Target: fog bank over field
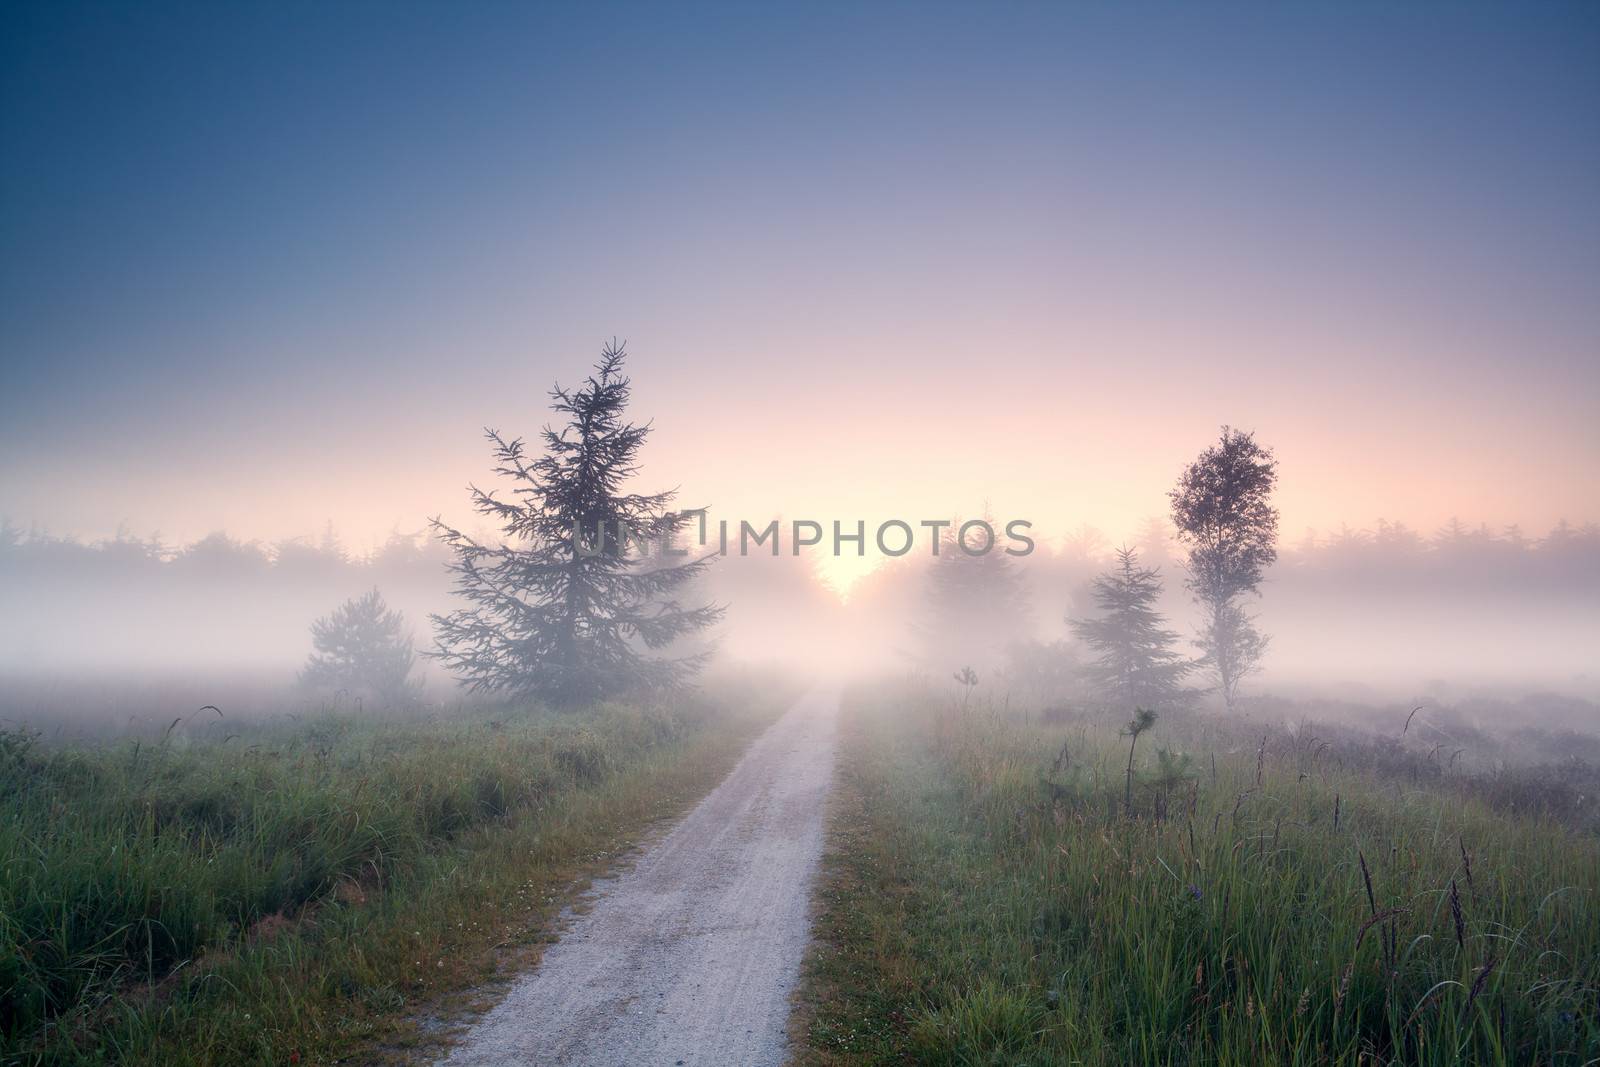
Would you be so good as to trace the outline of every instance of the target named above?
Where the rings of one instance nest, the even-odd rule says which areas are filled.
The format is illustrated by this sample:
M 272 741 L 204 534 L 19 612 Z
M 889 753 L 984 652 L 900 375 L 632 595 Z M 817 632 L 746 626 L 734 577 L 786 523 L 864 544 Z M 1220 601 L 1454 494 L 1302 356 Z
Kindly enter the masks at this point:
M 285 697 L 310 649 L 309 624 L 343 601 L 377 587 L 406 617 L 420 651 L 433 647 L 429 615 L 453 607 L 445 551 L 422 534 L 395 534 L 369 556 L 349 554 L 332 534 L 264 546 L 219 533 L 180 547 L 128 536 L 92 544 L 8 529 L 0 541 L 0 672 L 8 679 L 8 716 L 66 713 L 85 700 L 111 715 L 229 700 L 265 711 L 292 705 Z M 1540 537 L 1454 525 L 1430 537 L 1385 522 L 1373 530 L 1346 530 L 1285 547 L 1251 607 L 1271 641 L 1262 672 L 1245 683 L 1245 693 L 1310 694 L 1379 700 L 1545 691 L 1592 699 L 1600 690 L 1592 651 L 1600 646 L 1600 529 L 1562 525 Z M 1036 530 L 1037 550 L 1005 563 L 1011 585 L 1001 613 L 986 616 L 980 604 L 951 614 L 929 600 L 933 561 L 918 554 L 884 562 L 841 594 L 827 582 L 827 558 L 736 554 L 719 559 L 696 591 L 729 609 L 713 640 L 720 663 L 780 663 L 815 672 L 884 669 L 946 673 L 974 665 L 991 688 L 1025 684 L 1044 662 L 1069 670 L 1085 658 L 1065 620 L 1094 615 L 1089 582 L 1111 562 L 1111 544 L 1089 529 L 1064 538 Z M 1188 655 L 1197 615 L 1183 588 L 1183 567 L 1160 526 L 1152 523 L 1133 541 L 1144 564 L 1159 568 L 1165 585 L 1160 607 Z M 429 700 L 459 700 L 458 687 L 423 660 Z

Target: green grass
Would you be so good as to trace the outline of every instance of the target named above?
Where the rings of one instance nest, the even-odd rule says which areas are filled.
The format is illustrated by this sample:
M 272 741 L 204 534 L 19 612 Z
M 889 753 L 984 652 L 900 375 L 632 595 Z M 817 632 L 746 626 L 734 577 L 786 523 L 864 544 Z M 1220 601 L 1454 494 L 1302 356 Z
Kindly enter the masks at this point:
M 740 699 L 700 699 L 648 710 L 614 704 L 563 717 L 537 712 L 402 724 L 332 716 L 224 732 L 220 724 L 197 732 L 212 736 L 55 747 L 14 731 L 0 738 L 0 1063 L 316 1063 L 357 1052 L 368 1061 L 423 1039 L 422 1010 L 451 1006 L 448 994 L 474 990 L 506 965 L 527 962 L 577 879 L 604 866 L 654 819 L 679 811 L 714 784 L 755 729 L 779 709 L 781 695 L 770 690 Z
M 1140 741 L 1133 811 L 1122 808 L 1127 745 L 1112 723 L 1035 726 L 986 709 L 963 715 L 945 698 L 856 693 L 848 701 L 819 920 L 819 942 L 808 966 L 802 1064 L 830 1064 L 1583 1064 L 1600 1057 L 1600 850 L 1593 834 L 1488 808 L 1466 790 L 1350 774 L 1279 746 L 1229 745 L 1214 753 L 1191 747 L 1217 733 L 1210 727 L 1160 724 Z M 1176 773 L 1176 748 L 1191 748 L 1185 775 L 1153 782 L 1163 746 Z M 1461 919 L 1459 939 L 1450 901 L 1453 880 Z M 1051 769 L 1064 744 L 1066 768 Z

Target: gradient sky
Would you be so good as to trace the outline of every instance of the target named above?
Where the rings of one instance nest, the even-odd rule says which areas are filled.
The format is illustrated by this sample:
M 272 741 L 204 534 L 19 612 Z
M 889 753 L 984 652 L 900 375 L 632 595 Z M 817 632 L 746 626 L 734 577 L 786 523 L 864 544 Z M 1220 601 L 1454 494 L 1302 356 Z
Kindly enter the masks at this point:
M 1285 535 L 1388 517 L 1430 528 L 1451 516 L 1539 528 L 1600 517 L 1600 10 L 1590 5 L 889 5 L 136 4 L 10 3 L 0 25 L 0 515 L 59 534 L 106 535 L 121 525 L 182 540 L 217 528 L 268 540 L 337 526 L 358 546 L 438 512 L 460 517 L 466 481 L 486 477 L 480 426 L 536 433 L 551 380 L 575 381 L 611 335 L 629 340 L 639 415 L 656 419 L 646 473 L 731 516 L 934 517 L 981 509 L 1032 519 L 1048 534 L 1091 522 L 1118 537 L 1163 508 L 1171 480 L 1224 422 L 1253 429 L 1280 454 Z

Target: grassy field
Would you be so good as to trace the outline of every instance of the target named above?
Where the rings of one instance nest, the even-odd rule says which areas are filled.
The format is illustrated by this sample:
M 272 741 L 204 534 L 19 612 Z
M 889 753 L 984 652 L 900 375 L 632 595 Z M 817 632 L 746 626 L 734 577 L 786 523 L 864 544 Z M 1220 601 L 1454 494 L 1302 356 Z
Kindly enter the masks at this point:
M 755 731 L 782 709 L 781 686 L 749 684 L 659 707 L 601 706 L 576 714 L 499 711 L 404 724 L 336 714 L 238 728 L 207 711 L 158 738 L 53 746 L 24 731 L 0 732 L 0 1063 L 304 1064 L 397 1057 L 428 1035 L 423 1021 L 510 964 L 527 963 L 578 880 L 603 868 L 654 820 L 680 811 L 717 781 Z
M 802 1064 L 1573 1064 L 1595 1063 L 1600 1047 L 1600 842 L 1589 825 L 1553 818 L 1538 805 L 1462 776 L 1377 773 L 1367 761 L 1302 733 L 1226 731 L 1203 719 L 1161 724 L 1139 739 L 1131 788 L 1126 773 L 1130 742 L 1108 721 L 1034 722 L 986 707 L 963 713 L 948 697 L 904 689 L 850 694 L 819 910 L 819 942 L 807 966 L 808 1012 L 797 1025 Z

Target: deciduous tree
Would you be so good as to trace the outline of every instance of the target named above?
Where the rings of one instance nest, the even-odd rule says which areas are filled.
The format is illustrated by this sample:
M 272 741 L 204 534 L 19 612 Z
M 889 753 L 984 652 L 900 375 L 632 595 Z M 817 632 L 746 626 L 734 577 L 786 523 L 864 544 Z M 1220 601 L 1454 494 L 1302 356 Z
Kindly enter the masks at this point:
M 1186 468 L 1170 496 L 1178 540 L 1187 548 L 1188 587 L 1207 615 L 1197 642 L 1204 653 L 1200 663 L 1212 672 L 1229 710 L 1234 707 L 1240 680 L 1258 668 L 1268 642 L 1241 603 L 1246 596 L 1256 594 L 1265 569 L 1275 561 L 1278 513 L 1270 502 L 1277 475 L 1276 459 L 1248 433 L 1224 426 L 1219 442 Z

